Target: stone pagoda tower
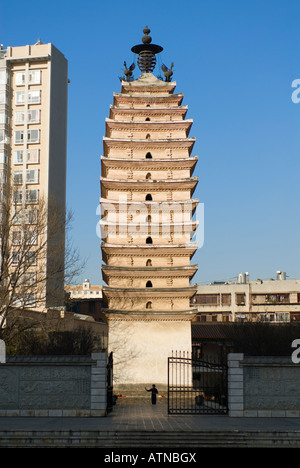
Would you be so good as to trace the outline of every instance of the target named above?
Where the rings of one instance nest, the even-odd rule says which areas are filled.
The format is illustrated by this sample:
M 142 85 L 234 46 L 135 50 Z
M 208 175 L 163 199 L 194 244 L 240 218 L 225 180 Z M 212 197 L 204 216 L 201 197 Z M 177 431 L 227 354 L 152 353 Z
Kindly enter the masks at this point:
M 190 282 L 197 270 L 197 266 L 190 263 L 198 245 L 191 241 L 198 223 L 192 219 L 198 200 L 192 198 L 198 179 L 192 176 L 198 157 L 190 157 L 196 139 L 188 137 L 193 121 L 185 118 L 188 106 L 182 106 L 183 94 L 174 93 L 176 84 L 171 82 L 172 70 L 162 66 L 165 78 L 156 78 L 153 74 L 157 55 L 163 48 L 151 43 L 150 31 L 146 26 L 141 44 L 133 47 L 132 51 L 138 55 L 137 62 L 142 74 L 134 81 L 132 74 L 135 64 L 129 68 L 125 65 L 120 93 L 115 93 L 106 127 L 101 160 L 101 203 L 102 217 L 100 222 L 102 235 L 103 278 L 107 285 L 103 287 L 103 293 L 108 305 L 109 347 L 114 353 L 114 370 L 116 391 L 126 391 L 131 384 L 144 390 L 145 385 L 156 384 L 163 392 L 167 383 L 167 358 L 172 354 L 172 350 L 191 351 L 191 322 L 195 313 L 190 304 L 191 297 L 196 293 L 196 287 L 190 286 Z

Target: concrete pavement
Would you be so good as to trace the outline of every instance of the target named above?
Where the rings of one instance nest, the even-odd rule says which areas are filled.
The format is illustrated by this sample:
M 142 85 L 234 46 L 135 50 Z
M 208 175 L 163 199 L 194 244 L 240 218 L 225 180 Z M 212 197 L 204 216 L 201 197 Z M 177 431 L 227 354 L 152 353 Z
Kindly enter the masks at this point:
M 149 404 L 124 404 L 118 401 L 113 410 L 107 417 L 101 418 L 84 417 L 80 418 L 46 417 L 0 417 L 0 431 L 21 431 L 28 430 L 33 431 L 44 430 L 48 431 L 71 430 L 75 431 L 79 430 L 116 431 L 160 431 L 165 432 L 180 431 L 184 432 L 195 431 L 253 431 L 257 430 L 264 431 L 293 431 L 299 433 L 300 438 L 300 418 L 232 418 L 226 415 L 168 415 L 167 410 L 167 405 L 164 403 L 152 406 L 149 399 Z

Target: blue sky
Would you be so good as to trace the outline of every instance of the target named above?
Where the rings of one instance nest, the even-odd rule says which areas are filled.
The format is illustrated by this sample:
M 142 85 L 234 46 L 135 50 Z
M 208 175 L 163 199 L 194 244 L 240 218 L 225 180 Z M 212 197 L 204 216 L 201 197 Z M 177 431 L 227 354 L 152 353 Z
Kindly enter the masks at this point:
M 153 42 L 164 46 L 160 61 L 167 64 L 174 62 L 173 80 L 177 83 L 176 91 L 185 93 L 183 104 L 189 107 L 188 115 L 194 122 L 190 135 L 197 138 L 193 153 L 199 157 L 196 174 L 200 178 L 196 195 L 205 206 L 204 245 L 193 257 L 200 267 L 194 281 L 199 283 L 232 279 L 240 272 L 250 272 L 250 279 L 275 277 L 277 269 L 286 271 L 289 278 L 300 278 L 300 189 L 299 185 L 300 163 L 300 105 L 292 102 L 292 81 L 300 78 L 300 0 L 208 0 L 160 2 L 118 1 L 103 2 L 98 0 L 72 1 L 0 1 L 0 41 L 5 47 L 33 44 L 40 38 L 44 43 L 51 42 L 66 56 L 69 64 L 68 147 L 67 204 L 74 212 L 72 238 L 86 262 L 86 268 L 77 281 L 89 278 L 93 284 L 102 284 L 100 241 L 96 235 L 97 209 L 100 191 L 100 158 L 106 118 L 115 92 L 119 92 L 124 59 L 129 65 L 134 58 L 130 47 L 141 42 L 143 26 L 149 25 Z

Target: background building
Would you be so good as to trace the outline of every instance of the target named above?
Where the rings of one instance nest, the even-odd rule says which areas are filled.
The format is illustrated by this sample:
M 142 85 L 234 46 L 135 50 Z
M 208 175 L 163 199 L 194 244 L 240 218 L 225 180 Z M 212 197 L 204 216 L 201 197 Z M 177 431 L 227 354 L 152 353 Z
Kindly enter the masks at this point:
M 236 282 L 220 283 L 214 283 L 207 285 L 199 285 L 196 294 L 192 300 L 193 305 L 196 305 L 198 310 L 197 317 L 197 321 L 206 322 L 230 322 L 256 320 L 274 322 L 287 322 L 300 321 L 300 280 L 295 279 L 293 280 L 286 279 L 286 273 L 278 271 L 276 274 L 276 279 L 263 280 L 259 279 L 252 281 L 248 281 L 248 274 L 244 273 L 240 274 Z
M 103 299 L 102 289 L 102 285 L 92 285 L 88 279 L 85 279 L 81 285 L 65 285 L 65 303 L 67 310 L 71 311 L 75 313 L 93 317 L 97 321 L 104 322 L 105 318 L 104 313 L 106 310 L 107 306 Z
M 53 213 L 57 207 L 65 216 L 66 190 L 67 107 L 68 64 L 63 54 L 51 44 L 44 44 L 39 41 L 35 45 L 1 48 L 0 53 L 0 179 L 2 208 L 8 200 L 12 207 L 12 215 L 18 211 L 28 214 L 27 224 L 31 227 L 33 235 L 37 212 L 43 199 L 48 234 L 57 229 L 64 247 L 64 220 L 57 226 L 52 225 Z M 40 308 L 63 304 L 64 284 L 63 272 L 61 270 L 54 278 L 45 273 L 44 299 L 38 301 L 34 288 L 26 297 L 20 297 L 20 305 Z M 31 263 L 27 273 L 31 275 L 31 281 L 35 281 L 34 273 L 48 271 L 53 263 L 50 244 L 43 258 L 34 258 L 34 245 L 31 249 Z M 10 273 L 14 275 L 20 263 L 18 248 L 21 242 L 20 222 L 16 224 L 11 235 L 11 252 L 13 259 L 10 265 Z M 32 243 L 38 247 L 42 241 L 37 235 Z M 61 248 L 61 257 L 65 255 Z

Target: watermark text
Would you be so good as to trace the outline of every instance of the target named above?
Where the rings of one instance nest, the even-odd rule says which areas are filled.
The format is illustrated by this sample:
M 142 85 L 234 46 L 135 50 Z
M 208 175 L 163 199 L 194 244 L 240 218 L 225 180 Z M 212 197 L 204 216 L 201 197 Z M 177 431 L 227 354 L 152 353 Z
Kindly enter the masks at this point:
M 293 352 L 291 356 L 292 362 L 295 364 L 299 364 L 300 362 L 300 339 L 295 339 L 292 343 L 292 348 L 297 348 Z

